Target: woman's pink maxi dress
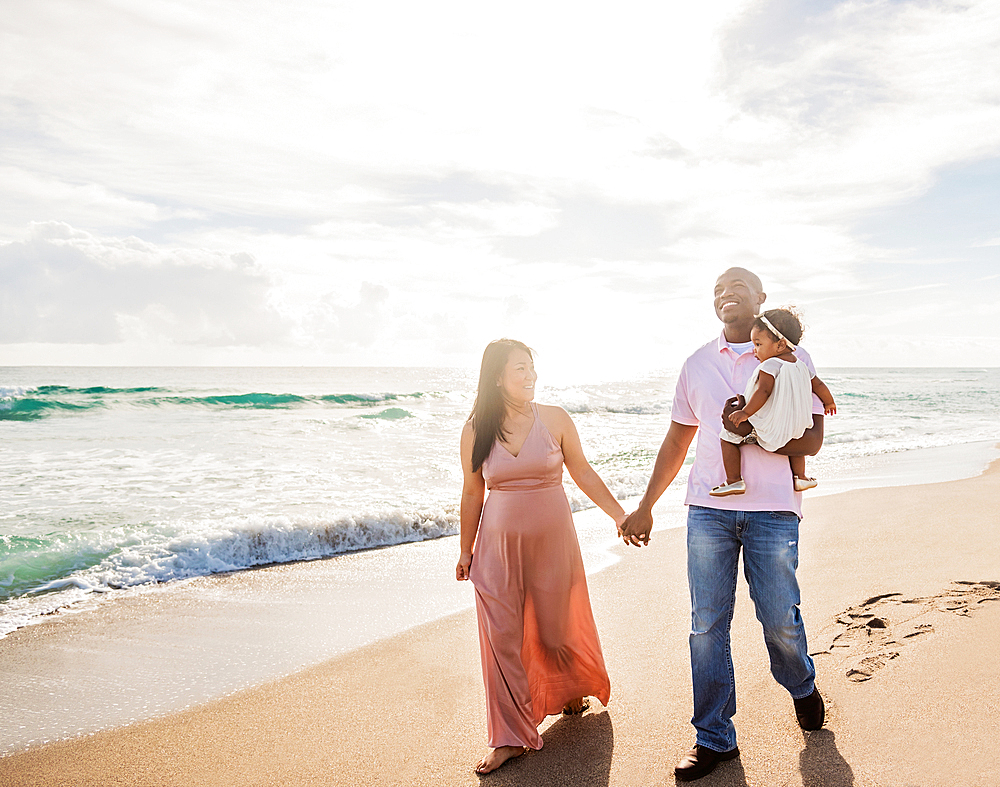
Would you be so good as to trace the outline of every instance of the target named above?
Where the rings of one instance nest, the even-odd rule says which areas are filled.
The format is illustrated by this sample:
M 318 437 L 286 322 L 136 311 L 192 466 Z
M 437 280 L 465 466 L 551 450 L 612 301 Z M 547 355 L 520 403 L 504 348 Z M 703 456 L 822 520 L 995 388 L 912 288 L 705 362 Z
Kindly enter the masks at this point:
M 590 605 L 584 567 L 569 504 L 562 486 L 563 455 L 560 446 L 539 418 L 536 409 L 534 422 L 517 458 L 497 441 L 482 467 L 488 491 L 478 532 L 469 578 L 475 586 L 490 747 L 519 746 L 540 750 L 543 743 L 536 726 L 548 715 L 560 713 L 567 701 L 593 695 L 606 705 L 610 699 L 610 685 Z

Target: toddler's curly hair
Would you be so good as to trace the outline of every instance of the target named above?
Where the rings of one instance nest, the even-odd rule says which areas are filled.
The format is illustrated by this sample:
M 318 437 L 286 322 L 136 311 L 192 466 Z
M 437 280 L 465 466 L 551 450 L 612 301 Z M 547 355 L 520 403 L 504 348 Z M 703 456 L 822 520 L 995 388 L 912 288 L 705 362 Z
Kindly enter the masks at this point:
M 804 331 L 800 314 L 791 307 L 783 307 L 763 312 L 763 316 L 792 344 L 798 345 Z M 780 340 L 759 317 L 754 324 L 758 329 L 766 332 L 776 341 Z

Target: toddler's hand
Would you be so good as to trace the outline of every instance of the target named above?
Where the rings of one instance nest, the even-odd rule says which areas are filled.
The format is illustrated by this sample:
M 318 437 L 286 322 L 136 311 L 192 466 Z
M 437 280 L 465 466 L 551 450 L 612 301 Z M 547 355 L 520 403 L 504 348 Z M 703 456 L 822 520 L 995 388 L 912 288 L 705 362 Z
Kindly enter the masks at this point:
M 824 411 L 826 415 L 833 415 L 837 413 L 837 410 L 835 402 L 831 402 L 824 406 Z
M 741 409 L 733 412 L 728 416 L 730 420 L 734 426 L 738 426 L 742 423 L 748 420 L 747 414 Z

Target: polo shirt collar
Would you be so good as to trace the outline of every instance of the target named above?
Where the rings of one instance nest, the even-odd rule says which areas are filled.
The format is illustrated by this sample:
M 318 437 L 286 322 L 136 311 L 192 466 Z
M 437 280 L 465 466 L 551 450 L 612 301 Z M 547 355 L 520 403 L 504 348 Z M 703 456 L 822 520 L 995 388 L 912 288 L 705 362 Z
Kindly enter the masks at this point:
M 727 351 L 732 352 L 737 357 L 741 357 L 730 348 L 725 336 L 724 328 L 718 339 L 717 348 L 720 353 Z M 748 352 L 752 353 L 752 348 L 744 353 Z

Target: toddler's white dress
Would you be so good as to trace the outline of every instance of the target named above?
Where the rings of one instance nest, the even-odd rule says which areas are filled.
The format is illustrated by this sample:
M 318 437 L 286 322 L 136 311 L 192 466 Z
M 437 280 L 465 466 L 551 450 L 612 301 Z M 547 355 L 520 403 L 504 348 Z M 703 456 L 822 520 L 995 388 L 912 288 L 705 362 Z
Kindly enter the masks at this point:
M 745 399 L 749 400 L 757 383 L 759 372 L 763 371 L 775 377 L 772 393 L 761 409 L 748 418 L 754 429 L 758 446 L 770 452 L 784 446 L 788 441 L 801 437 L 812 424 L 812 394 L 810 369 L 800 360 L 791 362 L 772 357 L 762 362 L 754 372 L 744 392 Z

